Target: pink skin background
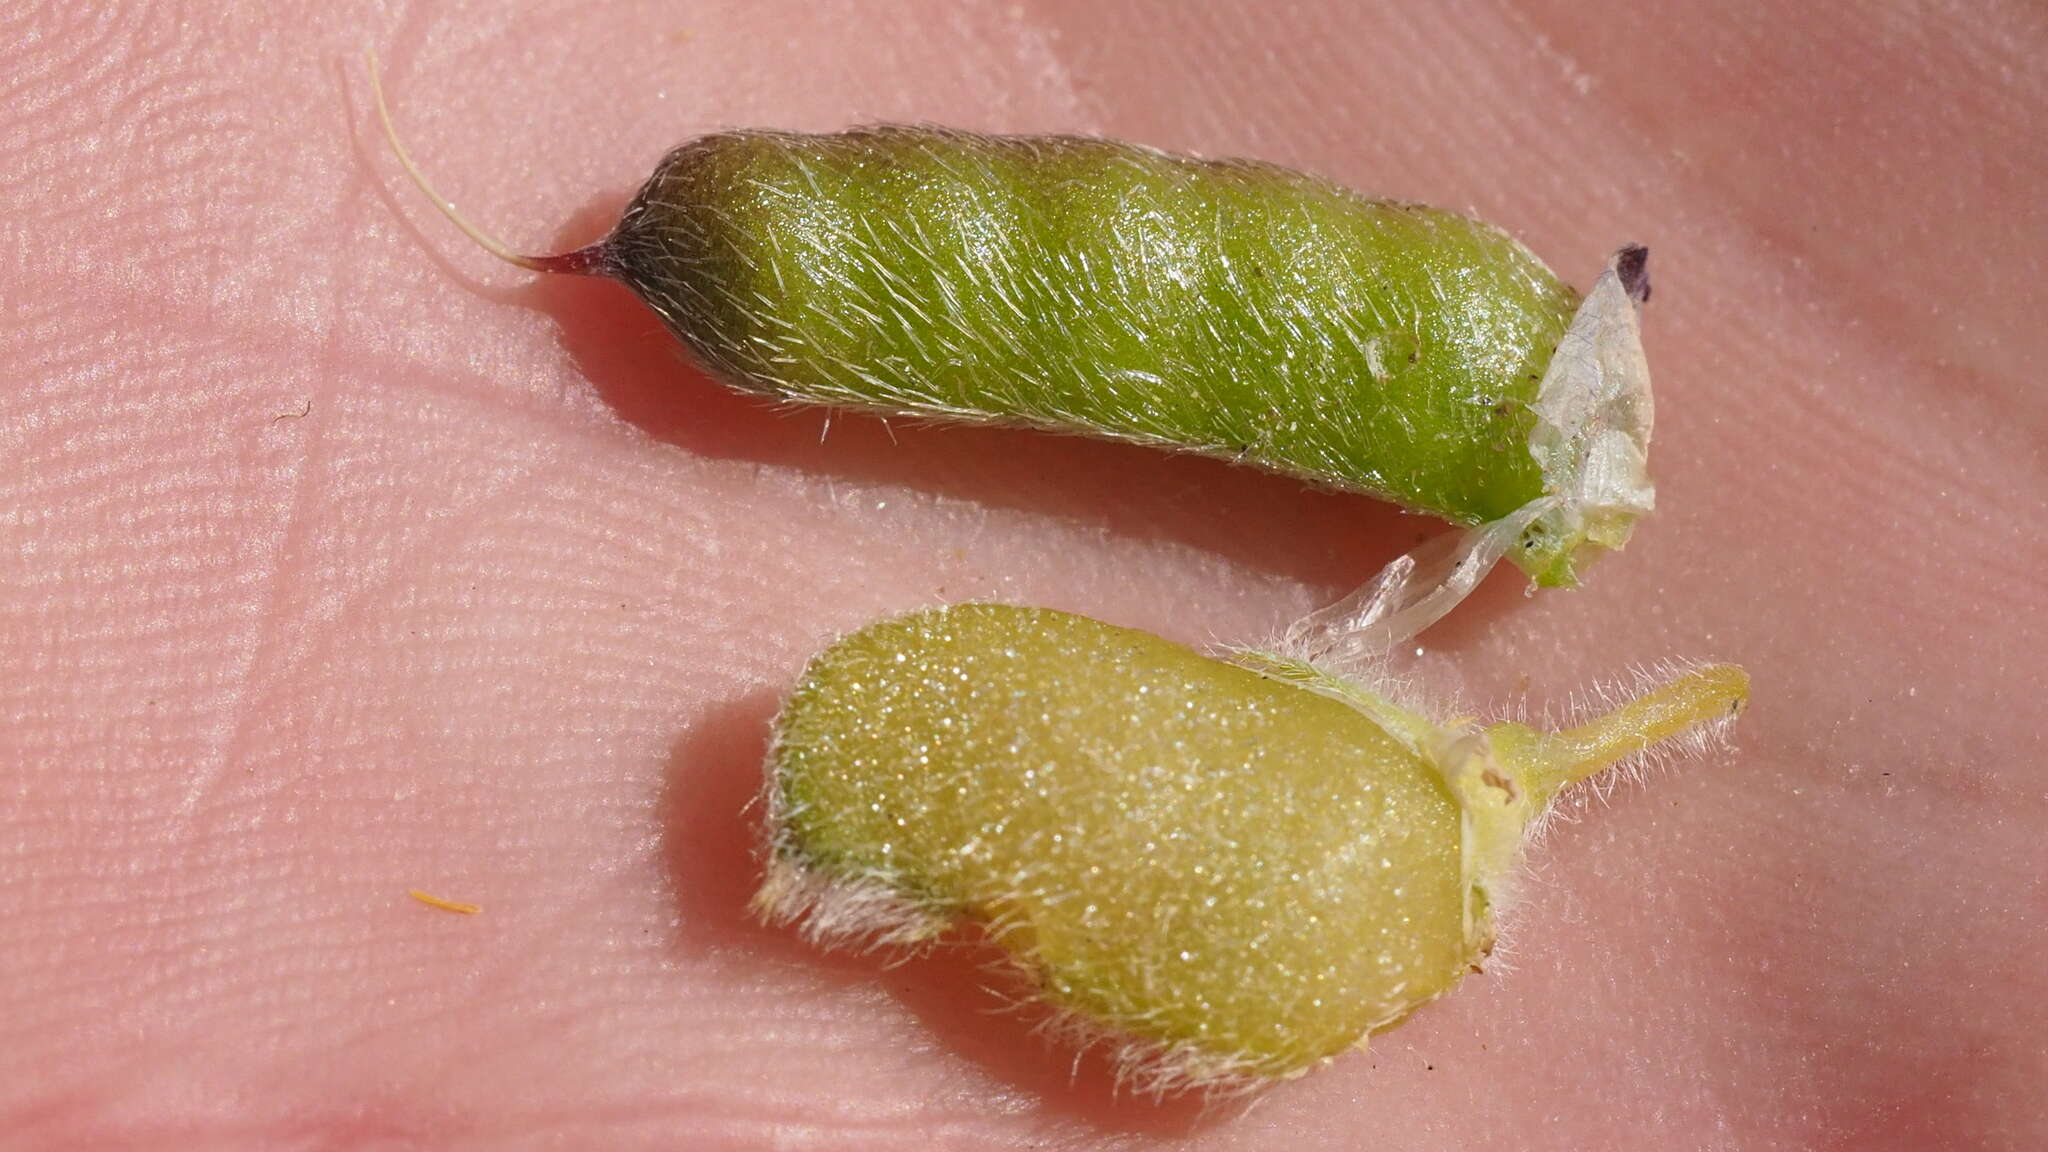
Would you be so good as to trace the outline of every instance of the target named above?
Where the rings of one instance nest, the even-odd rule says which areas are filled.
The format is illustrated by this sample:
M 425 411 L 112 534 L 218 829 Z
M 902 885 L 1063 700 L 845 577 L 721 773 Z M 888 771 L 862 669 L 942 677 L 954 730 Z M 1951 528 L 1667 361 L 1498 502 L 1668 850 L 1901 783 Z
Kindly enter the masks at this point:
M 2036 1148 L 2047 1145 L 2048 819 L 2042 729 L 2048 238 L 2048 17 L 2038 5 L 1246 4 L 1031 2 L 252 4 L 13 4 L 0 29 L 0 1113 L 0 1147 L 901 1149 Z M 473 250 L 406 185 L 375 132 L 358 52 L 379 48 L 403 130 L 451 195 L 522 248 L 553 251 L 595 238 L 665 147 L 719 126 L 828 129 L 875 119 L 1104 134 L 1205 153 L 1253 155 L 1498 221 L 1581 285 L 1621 241 L 1652 245 L 1659 512 L 1582 590 L 1527 598 L 1505 571 L 1422 644 L 1422 677 L 1479 705 L 1563 706 L 1575 689 L 1667 656 L 1740 661 L 1756 678 L 1738 753 L 1616 789 L 1538 847 L 1508 960 L 1359 1053 L 1244 1106 L 1133 1100 L 993 1006 L 970 948 L 899 966 L 821 955 L 746 920 L 755 788 L 768 718 L 807 655 L 846 629 L 915 606 L 980 597 L 1066 608 L 1187 641 L 1253 640 L 1350 587 L 1433 528 L 1373 504 L 1197 459 L 1011 431 L 917 428 L 767 409 L 709 384 L 616 285 L 524 275 Z M 414 904 L 412 886 L 484 906 L 468 918 Z

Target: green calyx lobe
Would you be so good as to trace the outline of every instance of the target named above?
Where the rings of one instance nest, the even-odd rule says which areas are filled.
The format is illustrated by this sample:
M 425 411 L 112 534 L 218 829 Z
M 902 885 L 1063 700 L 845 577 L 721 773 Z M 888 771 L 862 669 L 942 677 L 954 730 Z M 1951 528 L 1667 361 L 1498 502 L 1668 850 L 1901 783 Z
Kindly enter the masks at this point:
M 986 921 L 992 939 L 1035 975 L 1047 999 L 1105 1031 L 1136 1040 L 1193 1082 L 1290 1076 L 1386 1027 L 1453 986 L 1491 947 L 1496 888 L 1514 865 L 1524 828 L 1568 780 L 1739 701 L 1742 685 L 1727 676 L 1644 698 L 1662 703 L 1557 736 L 1514 725 L 1443 727 L 1361 689 L 1280 657 L 1215 660 L 1156 637 L 1049 610 L 966 604 L 886 621 L 845 638 L 813 660 L 779 718 L 769 764 L 773 862 L 756 906 L 771 920 L 804 922 L 828 942 L 927 937 L 958 917 Z M 884 896 L 898 923 L 863 920 Z
M 612 265 L 709 367 L 736 386 L 782 398 L 962 420 L 1002 422 L 1150 443 L 1216 456 L 1383 498 L 1466 525 L 1494 521 L 1544 494 L 1544 478 L 1528 447 L 1538 384 L 1579 297 L 1499 229 L 1428 207 L 1364 198 L 1323 180 L 1267 165 L 1193 160 L 1094 139 L 989 137 L 919 128 L 875 128 L 825 136 L 743 132 L 701 138 L 666 158 L 606 245 Z M 1542 583 L 1570 583 L 1575 540 L 1543 540 L 1510 553 Z

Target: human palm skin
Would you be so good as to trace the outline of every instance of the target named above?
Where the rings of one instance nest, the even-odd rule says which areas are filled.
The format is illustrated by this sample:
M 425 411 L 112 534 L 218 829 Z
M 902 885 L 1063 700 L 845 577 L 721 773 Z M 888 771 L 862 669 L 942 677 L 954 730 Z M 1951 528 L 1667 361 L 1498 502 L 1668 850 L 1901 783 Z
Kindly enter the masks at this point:
M 2044 287 L 2048 19 L 2027 3 L 1899 12 L 1633 5 L 1191 7 L 1145 2 L 445 6 L 144 4 L 10 11 L 0 122 L 0 936 L 0 1145 L 21 1147 L 1200 1148 L 2040 1147 L 2048 1007 L 2048 790 L 2043 774 Z M 1102 1066 L 1033 1041 L 1030 1009 L 1001 1015 L 967 945 L 901 966 L 817 954 L 745 917 L 765 722 L 807 655 L 840 632 L 912 606 L 982 597 L 1069 609 L 1189 642 L 1254 640 L 1359 581 L 1430 528 L 1372 504 L 1199 460 L 1018 432 L 894 427 L 736 400 L 684 366 L 655 323 L 612 284 L 533 280 L 482 259 L 405 189 L 369 126 L 356 52 L 378 44 L 403 128 L 458 201 L 530 249 L 589 241 L 665 147 L 712 127 L 922 119 L 987 130 L 1096 132 L 1194 152 L 1253 155 L 1498 221 L 1581 286 L 1623 240 L 1654 249 L 1647 342 L 1658 385 L 1658 513 L 1579 590 L 1524 598 L 1506 572 L 1423 641 L 1420 675 L 1475 702 L 1564 701 L 1577 686 L 1671 654 L 1743 663 L 1756 682 L 1738 753 L 1619 789 L 1540 845 L 1507 959 L 1359 1053 L 1242 1108 L 1119 1096 Z M 409 901 L 411 887 L 483 905 L 467 918 Z

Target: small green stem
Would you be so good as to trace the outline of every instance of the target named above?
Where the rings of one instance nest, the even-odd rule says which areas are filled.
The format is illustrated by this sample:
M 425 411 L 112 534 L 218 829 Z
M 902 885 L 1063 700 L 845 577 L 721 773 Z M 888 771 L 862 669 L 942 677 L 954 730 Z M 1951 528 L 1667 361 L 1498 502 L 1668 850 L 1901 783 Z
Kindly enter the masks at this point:
M 1690 671 L 1603 716 L 1544 739 L 1530 781 L 1540 795 L 1550 796 L 1633 754 L 1704 725 L 1720 722 L 1738 713 L 1748 697 L 1748 675 L 1734 665 L 1713 665 Z

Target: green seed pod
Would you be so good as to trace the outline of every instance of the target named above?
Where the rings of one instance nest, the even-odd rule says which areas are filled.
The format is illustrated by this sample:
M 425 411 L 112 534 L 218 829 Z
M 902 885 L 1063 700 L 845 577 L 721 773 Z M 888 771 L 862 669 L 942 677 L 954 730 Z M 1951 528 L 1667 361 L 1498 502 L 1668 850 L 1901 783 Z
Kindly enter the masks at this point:
M 917 945 L 961 918 L 975 918 L 1083 1033 L 1113 1042 L 1121 1069 L 1148 1089 L 1244 1087 L 1298 1074 L 1444 993 L 1486 956 L 1526 832 L 1563 786 L 1679 733 L 1717 732 L 1746 699 L 1747 677 L 1733 666 L 1699 667 L 1581 727 L 1550 734 L 1515 723 L 1442 725 L 1291 657 L 1241 653 L 1215 660 L 1151 635 L 1049 610 L 973 604 L 916 613 L 855 632 L 813 659 L 778 719 L 768 766 L 768 873 L 755 908 L 827 945 Z
M 612 276 L 646 301 L 703 365 L 731 387 L 777 399 L 944 420 L 1010 424 L 1138 442 L 1223 458 L 1384 499 L 1467 526 L 1494 525 L 1522 513 L 1500 547 L 1542 585 L 1570 585 L 1588 551 L 1620 547 L 1652 498 L 1645 467 L 1651 412 L 1634 306 L 1647 292 L 1643 248 L 1625 249 L 1585 301 L 1500 229 L 1439 209 L 1365 197 L 1318 178 L 1263 163 L 1202 160 L 1094 138 L 985 136 L 924 127 L 876 127 L 826 135 L 742 131 L 702 137 L 668 154 L 604 241 L 562 256 L 521 257 L 460 219 L 391 140 L 419 185 L 482 245 L 526 269 Z

